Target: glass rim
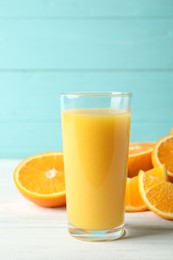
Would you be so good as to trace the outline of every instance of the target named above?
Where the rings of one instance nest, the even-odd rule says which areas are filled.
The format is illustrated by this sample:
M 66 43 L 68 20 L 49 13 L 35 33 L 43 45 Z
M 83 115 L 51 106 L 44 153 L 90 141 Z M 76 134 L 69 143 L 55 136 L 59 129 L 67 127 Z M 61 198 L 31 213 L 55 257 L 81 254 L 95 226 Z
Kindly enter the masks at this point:
M 100 97 L 105 97 L 103 96 L 108 97 L 131 97 L 133 94 L 130 92 L 69 92 L 65 93 L 60 93 L 60 96 L 67 97 L 78 97 L 76 96 L 81 97 L 93 97 L 91 96 Z

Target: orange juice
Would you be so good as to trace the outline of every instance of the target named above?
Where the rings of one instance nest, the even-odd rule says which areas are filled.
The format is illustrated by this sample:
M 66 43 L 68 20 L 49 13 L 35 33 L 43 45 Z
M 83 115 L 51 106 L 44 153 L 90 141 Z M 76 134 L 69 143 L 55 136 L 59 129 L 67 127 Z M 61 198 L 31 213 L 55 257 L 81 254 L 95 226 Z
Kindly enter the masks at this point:
M 66 110 L 62 115 L 62 122 L 63 144 L 65 169 L 66 187 L 67 205 L 68 221 L 74 226 L 84 229 L 100 230 L 110 229 L 117 227 L 122 226 L 124 222 L 124 201 L 126 177 L 129 137 L 130 119 L 130 113 L 122 110 L 106 109 L 77 109 L 75 110 Z

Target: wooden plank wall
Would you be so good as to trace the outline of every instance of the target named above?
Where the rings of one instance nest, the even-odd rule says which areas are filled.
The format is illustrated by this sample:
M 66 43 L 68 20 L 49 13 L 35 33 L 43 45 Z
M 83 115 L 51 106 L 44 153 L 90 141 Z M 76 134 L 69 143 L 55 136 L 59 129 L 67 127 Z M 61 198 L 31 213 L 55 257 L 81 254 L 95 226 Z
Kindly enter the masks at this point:
M 0 158 L 22 158 L 39 152 L 62 149 L 61 138 L 59 92 L 80 91 L 128 91 L 133 92 L 133 111 L 131 133 L 131 141 L 154 141 L 168 133 L 173 124 L 173 0 L 35 0 L 0 0 L 0 137 Z

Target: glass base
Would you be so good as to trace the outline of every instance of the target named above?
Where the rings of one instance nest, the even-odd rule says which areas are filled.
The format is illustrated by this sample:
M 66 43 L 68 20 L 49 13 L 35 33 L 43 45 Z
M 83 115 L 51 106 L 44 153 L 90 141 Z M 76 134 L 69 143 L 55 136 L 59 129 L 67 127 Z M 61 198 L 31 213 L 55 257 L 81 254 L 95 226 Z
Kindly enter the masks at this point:
M 123 237 L 126 233 L 125 228 L 124 230 L 124 225 L 108 230 L 94 230 L 82 229 L 69 224 L 68 226 L 68 230 L 71 235 L 76 238 L 81 240 L 88 241 L 110 241 L 119 239 Z

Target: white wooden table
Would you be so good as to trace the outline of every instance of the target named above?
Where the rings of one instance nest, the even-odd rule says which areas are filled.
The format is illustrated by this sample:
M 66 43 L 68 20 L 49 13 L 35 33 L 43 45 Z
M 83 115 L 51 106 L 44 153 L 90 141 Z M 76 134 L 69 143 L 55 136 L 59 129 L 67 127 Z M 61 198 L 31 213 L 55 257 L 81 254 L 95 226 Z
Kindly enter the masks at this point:
M 56 260 L 61 259 L 88 260 L 118 260 L 125 259 L 132 260 L 145 259 L 149 260 L 156 259 L 158 260 L 173 259 L 173 222 L 162 219 L 151 212 L 135 213 L 130 213 L 126 214 L 126 225 L 127 233 L 126 237 L 120 240 L 109 242 L 84 242 L 73 238 L 68 234 L 66 226 L 66 211 L 65 207 L 53 209 L 48 209 L 39 207 L 26 200 L 17 190 L 13 182 L 13 171 L 15 167 L 19 162 L 14 160 L 0 160 L 0 260 Z

